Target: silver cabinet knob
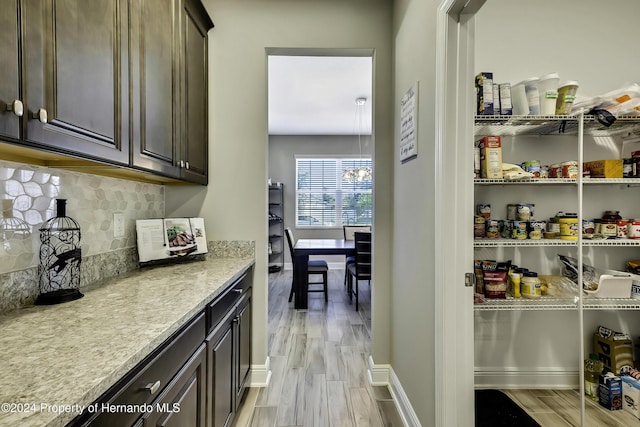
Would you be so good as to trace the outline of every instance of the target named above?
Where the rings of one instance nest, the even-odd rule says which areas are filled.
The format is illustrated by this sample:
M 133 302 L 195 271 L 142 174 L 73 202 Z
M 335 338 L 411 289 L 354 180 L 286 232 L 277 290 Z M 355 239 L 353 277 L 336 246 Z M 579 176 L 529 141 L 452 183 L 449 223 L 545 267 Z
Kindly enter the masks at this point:
M 149 383 L 145 386 L 142 389 L 148 391 L 151 395 L 155 394 L 159 389 L 161 384 L 159 380 L 154 383 Z
M 22 101 L 15 99 L 12 103 L 8 104 L 6 104 L 6 111 L 12 111 L 15 115 L 19 117 L 23 116 L 24 110 L 24 109 Z
M 47 123 L 48 120 L 47 113 L 46 109 L 42 108 L 41 108 L 32 114 L 32 119 L 36 119 L 42 123 Z
M 185 164 L 183 160 L 181 160 L 180 163 L 180 167 L 183 168 L 185 167 Z

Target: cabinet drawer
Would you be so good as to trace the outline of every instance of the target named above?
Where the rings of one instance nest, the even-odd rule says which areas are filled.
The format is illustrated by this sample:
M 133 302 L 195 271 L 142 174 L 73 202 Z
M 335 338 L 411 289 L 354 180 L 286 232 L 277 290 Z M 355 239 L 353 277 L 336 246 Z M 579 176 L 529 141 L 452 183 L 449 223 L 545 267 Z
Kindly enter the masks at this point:
M 202 312 L 187 326 L 168 339 L 168 345 L 161 345 L 158 352 L 153 353 L 112 388 L 113 392 L 112 397 L 104 399 L 98 399 L 98 408 L 104 409 L 104 405 L 109 404 L 109 411 L 101 413 L 88 424 L 92 426 L 119 426 L 132 425 L 143 412 L 129 412 L 129 410 L 118 410 L 116 405 L 139 405 L 143 409 L 155 399 L 203 342 L 205 338 L 205 316 Z M 109 392 L 104 396 L 108 396 Z
M 250 282 L 246 273 L 245 273 L 230 286 L 226 291 L 207 306 L 207 335 L 212 331 L 225 315 L 237 302 L 250 286 Z

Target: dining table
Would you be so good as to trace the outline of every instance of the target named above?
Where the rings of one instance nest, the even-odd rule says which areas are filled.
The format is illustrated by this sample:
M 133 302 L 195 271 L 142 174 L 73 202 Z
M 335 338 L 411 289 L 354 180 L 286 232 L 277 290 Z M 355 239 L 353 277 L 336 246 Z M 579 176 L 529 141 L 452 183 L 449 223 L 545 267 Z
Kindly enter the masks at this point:
M 293 262 L 294 286 L 295 290 L 294 309 L 308 309 L 308 263 L 310 255 L 343 255 L 348 256 L 355 255 L 355 241 L 342 239 L 299 239 L 294 246 L 293 254 L 294 258 Z

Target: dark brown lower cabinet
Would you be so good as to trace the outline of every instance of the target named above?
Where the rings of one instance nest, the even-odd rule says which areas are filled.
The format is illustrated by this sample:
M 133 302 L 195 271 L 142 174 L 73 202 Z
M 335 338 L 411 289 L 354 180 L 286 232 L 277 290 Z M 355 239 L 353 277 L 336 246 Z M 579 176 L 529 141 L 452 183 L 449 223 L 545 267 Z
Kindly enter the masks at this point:
M 206 420 L 206 356 L 205 347 L 203 343 L 196 352 L 158 398 L 152 406 L 153 411 L 145 415 L 143 426 L 148 427 L 181 427 L 185 426 L 204 427 Z
M 239 278 L 195 316 L 100 397 L 91 405 L 101 409 L 96 413 L 85 412 L 69 423 L 67 427 L 89 426 L 94 427 L 219 427 L 230 426 L 243 395 L 249 375 L 251 362 L 251 286 L 252 274 L 247 273 Z M 133 404 L 139 410 L 133 411 L 129 409 Z M 118 410 L 128 405 L 127 410 Z

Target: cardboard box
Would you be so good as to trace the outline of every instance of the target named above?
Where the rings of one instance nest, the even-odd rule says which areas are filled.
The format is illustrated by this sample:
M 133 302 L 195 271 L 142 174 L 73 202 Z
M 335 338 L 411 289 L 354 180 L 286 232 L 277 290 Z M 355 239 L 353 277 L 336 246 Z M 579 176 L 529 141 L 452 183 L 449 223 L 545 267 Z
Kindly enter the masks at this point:
M 640 419 L 640 381 L 637 380 L 629 376 L 621 376 L 622 384 L 622 405 L 624 410 L 631 413 L 631 414 Z
M 510 83 L 499 84 L 500 111 L 500 115 L 512 115 L 511 87 Z
M 481 72 L 475 78 L 475 83 L 477 98 L 477 115 L 494 115 L 493 86 L 493 73 L 487 72 Z
M 615 333 L 605 337 L 596 332 L 594 335 L 594 351 L 598 356 L 599 360 L 603 361 L 605 368 L 611 371 L 616 375 L 620 375 L 621 371 L 624 367 L 633 367 L 633 348 L 632 341 L 628 335 L 619 333 Z
M 480 149 L 481 171 L 481 178 L 487 178 L 498 179 L 503 178 L 502 165 L 502 160 L 501 141 L 500 136 L 487 136 L 475 142 Z
M 592 178 L 623 178 L 623 159 L 613 159 L 611 160 L 601 160 L 585 162 L 584 164 L 585 168 L 589 170 Z
M 599 401 L 600 405 L 610 410 L 622 410 L 622 382 L 620 377 L 616 376 L 613 373 L 609 372 L 608 373 L 600 375 L 599 382 Z

